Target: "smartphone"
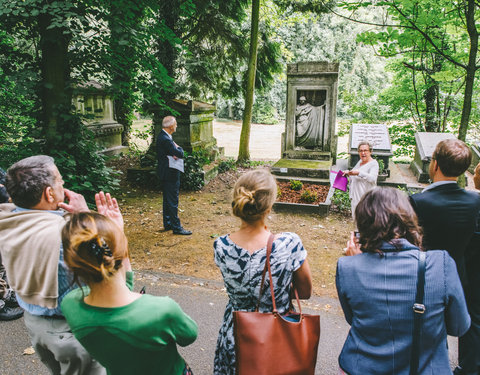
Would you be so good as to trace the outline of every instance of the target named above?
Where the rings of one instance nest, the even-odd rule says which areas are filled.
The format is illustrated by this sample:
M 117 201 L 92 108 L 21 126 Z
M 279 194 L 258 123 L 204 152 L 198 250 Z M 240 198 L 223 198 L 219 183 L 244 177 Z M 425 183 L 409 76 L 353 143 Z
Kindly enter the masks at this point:
M 360 233 L 358 231 L 354 231 L 354 236 L 358 241 L 360 238 Z

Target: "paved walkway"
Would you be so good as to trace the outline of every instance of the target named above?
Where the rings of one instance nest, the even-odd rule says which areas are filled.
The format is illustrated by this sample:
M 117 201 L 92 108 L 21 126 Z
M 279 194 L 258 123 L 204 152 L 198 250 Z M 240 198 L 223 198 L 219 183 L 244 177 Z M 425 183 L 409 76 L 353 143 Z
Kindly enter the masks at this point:
M 190 365 L 196 375 L 211 375 L 213 371 L 213 360 L 217 337 L 227 299 L 222 283 L 218 282 L 163 273 L 137 272 L 135 284 L 138 291 L 145 284 L 148 293 L 155 295 L 168 295 L 178 302 L 184 310 L 188 314 L 199 324 L 199 336 L 195 343 L 179 350 Z M 321 314 L 321 334 L 316 371 L 316 375 L 338 375 L 338 364 L 337 359 L 349 330 L 337 299 L 314 297 L 302 304 L 304 312 L 314 314 Z M 48 375 L 46 367 L 40 362 L 36 354 L 30 355 L 23 355 L 23 351 L 31 345 L 22 319 L 11 322 L 0 322 L 0 375 Z M 449 338 L 452 362 L 456 356 L 456 339 Z

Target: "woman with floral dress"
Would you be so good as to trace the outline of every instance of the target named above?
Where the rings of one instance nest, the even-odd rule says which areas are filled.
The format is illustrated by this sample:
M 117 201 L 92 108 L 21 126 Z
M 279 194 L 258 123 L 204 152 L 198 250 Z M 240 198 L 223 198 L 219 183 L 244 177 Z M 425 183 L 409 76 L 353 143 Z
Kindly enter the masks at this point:
M 266 257 L 266 246 L 270 233 L 265 224 L 265 220 L 275 201 L 277 193 L 276 179 L 266 170 L 255 170 L 242 175 L 235 185 L 232 204 L 233 214 L 241 219 L 240 228 L 236 232 L 222 236 L 214 242 L 214 253 L 215 261 L 223 276 L 229 299 L 218 337 L 214 363 L 214 374 L 230 375 L 235 373 L 235 345 L 233 333 L 233 311 L 255 311 Z M 276 302 L 279 313 L 287 311 L 290 305 L 290 286 L 292 282 L 301 298 L 310 298 L 312 287 L 310 269 L 306 259 L 307 253 L 298 235 L 289 231 L 275 235 L 270 259 Z M 266 278 L 264 292 L 260 300 L 259 312 L 271 312 L 273 308 L 271 298 L 268 278 Z

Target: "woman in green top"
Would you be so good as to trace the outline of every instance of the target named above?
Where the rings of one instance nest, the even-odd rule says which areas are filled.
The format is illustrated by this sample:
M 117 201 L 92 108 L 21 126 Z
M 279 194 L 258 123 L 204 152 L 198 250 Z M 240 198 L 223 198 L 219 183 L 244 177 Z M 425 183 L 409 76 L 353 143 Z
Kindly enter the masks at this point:
M 197 325 L 189 316 L 185 314 L 177 303 L 168 297 L 157 297 L 133 292 L 133 276 L 128 254 L 127 240 L 123 232 L 123 219 L 115 199 L 101 193 L 95 196 L 99 213 L 87 212 L 73 214 L 65 226 L 62 233 L 65 262 L 73 272 L 76 283 L 84 283 L 89 285 L 72 291 L 64 299 L 61 305 L 62 310 L 75 336 L 94 358 L 106 368 L 108 373 L 112 375 L 135 374 L 166 374 L 170 375 L 191 374 L 191 370 L 177 351 L 177 345 L 186 346 L 194 342 L 197 336 Z

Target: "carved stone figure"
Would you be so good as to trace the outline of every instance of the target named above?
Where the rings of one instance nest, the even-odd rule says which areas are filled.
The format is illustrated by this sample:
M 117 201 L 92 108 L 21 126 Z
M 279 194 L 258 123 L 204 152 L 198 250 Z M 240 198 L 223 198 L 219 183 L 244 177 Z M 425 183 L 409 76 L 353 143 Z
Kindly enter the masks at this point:
M 305 96 L 301 96 L 299 99 L 299 103 L 296 108 L 295 114 L 296 120 L 296 146 L 307 148 L 315 148 L 322 147 L 323 128 L 325 116 L 325 104 L 316 107 L 307 102 Z

